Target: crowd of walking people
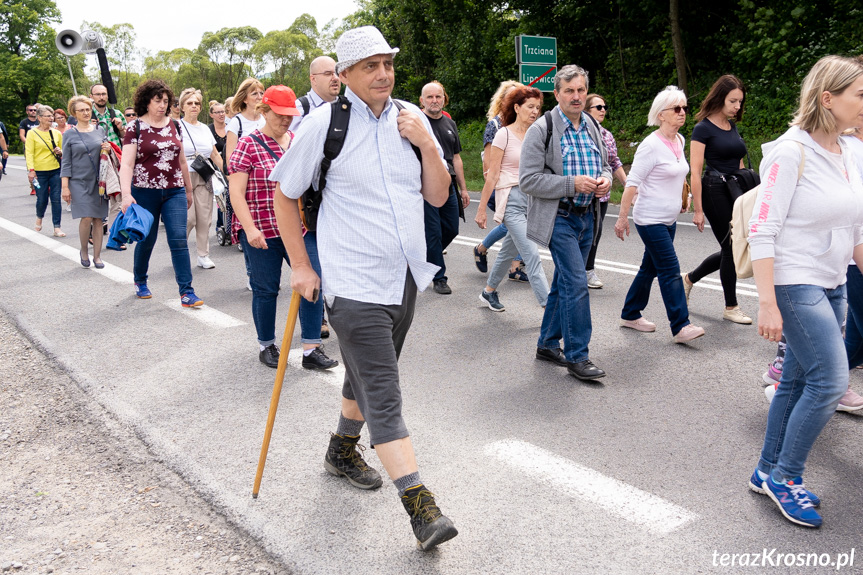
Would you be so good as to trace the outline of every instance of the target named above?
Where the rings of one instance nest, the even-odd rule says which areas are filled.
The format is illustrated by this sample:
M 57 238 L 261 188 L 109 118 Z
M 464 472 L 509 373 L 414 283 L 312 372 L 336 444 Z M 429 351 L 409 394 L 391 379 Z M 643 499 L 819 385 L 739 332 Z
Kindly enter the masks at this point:
M 121 113 L 109 106 L 104 85 L 71 99 L 66 111 L 30 105 L 19 129 L 36 198 L 37 232 L 50 202 L 54 236 L 63 237 L 61 200 L 71 204 L 73 219 L 78 219 L 82 266 L 102 267 L 103 231 L 135 204 L 153 216 L 146 235 L 134 248 L 135 295 L 142 300 L 153 297 L 147 282 L 150 257 L 163 221 L 182 306 L 204 305 L 194 290 L 188 239 L 194 229 L 198 268 L 216 268 L 209 251 L 215 194 L 223 172 L 229 177 L 218 217 L 245 257 L 260 362 L 272 368 L 279 364 L 275 324 L 283 261 L 292 268 L 291 287 L 303 297 L 299 312 L 304 368 L 328 370 L 340 363 L 323 350 L 329 319 L 337 335 L 345 376 L 338 424 L 325 451 L 325 469 L 363 490 L 382 486 L 381 475 L 363 460 L 358 440 L 367 421 L 371 443 L 399 493 L 420 546 L 427 550 L 458 534 L 421 479 L 401 409 L 398 359 L 413 318 L 417 294 L 430 286 L 440 295 L 452 294 L 444 257 L 469 203 L 457 124 L 443 111 L 449 97 L 441 83 L 430 81 L 418 96 L 419 105 L 392 99 L 394 49 L 373 26 L 345 31 L 336 44 L 337 61 L 324 55 L 310 63 L 310 93 L 298 98 L 291 88 L 247 78 L 228 101 L 207 103 L 210 125 L 202 123 L 203 94 L 192 86 L 177 96 L 162 80 L 146 80 L 136 90 L 133 106 Z M 496 313 L 506 309 L 497 290 L 505 278 L 529 282 L 543 315 L 534 357 L 563 367 L 576 379 L 592 383 L 607 376 L 589 354 L 592 326 L 589 290 L 604 288 L 594 266 L 613 179 L 625 187 L 613 232 L 622 241 L 631 235 L 630 218 L 645 247 L 641 264 L 623 301 L 618 325 L 640 332 L 656 332 L 656 324 L 643 316 L 656 278 L 674 343 L 686 344 L 706 334 L 690 321 L 689 302 L 693 286 L 718 270 L 724 296 L 723 319 L 740 326 L 754 323 L 738 303 L 730 225 L 735 196 L 731 185 L 747 167 L 748 150 L 738 131 L 746 100 L 746 86 L 732 74 L 719 77 L 699 107 L 687 160 L 682 128 L 690 110 L 685 92 L 671 85 L 656 95 L 645 122 L 657 128 L 640 143 L 628 173 L 619 158 L 614 136 L 602 126 L 610 109 L 605 97 L 590 91 L 587 71 L 567 64 L 554 77 L 555 108 L 543 112 L 541 91 L 512 81 L 504 81 L 491 99 L 482 160 L 484 181 L 474 222 L 482 229 L 495 226 L 472 251 L 476 267 L 488 276 L 479 301 Z M 770 404 L 763 449 L 748 484 L 752 491 L 769 496 L 788 520 L 808 527 L 820 527 L 819 498 L 803 484 L 805 462 L 816 438 L 836 410 L 863 413 L 863 398 L 848 388 L 849 370 L 863 363 L 863 83 L 863 59 L 830 56 L 820 59 L 803 82 L 798 109 L 787 132 L 766 146 L 747 239 L 759 298 L 756 334 L 780 346 L 763 379 Z M 692 271 L 681 271 L 674 242 L 678 217 L 690 211 L 700 233 L 707 222 L 720 248 Z M 549 284 L 538 249 L 548 248 L 555 267 Z M 502 241 L 496 260 L 489 266 L 489 247 Z M 117 185 L 105 182 L 113 164 Z

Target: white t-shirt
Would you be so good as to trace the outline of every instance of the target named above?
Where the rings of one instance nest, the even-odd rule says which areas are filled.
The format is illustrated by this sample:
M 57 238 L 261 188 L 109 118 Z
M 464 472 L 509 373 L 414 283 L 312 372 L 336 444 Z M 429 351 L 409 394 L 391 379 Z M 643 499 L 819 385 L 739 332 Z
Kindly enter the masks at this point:
M 193 125 L 181 120 L 180 122 L 185 156 L 190 160 L 194 157 L 196 153 L 209 158 L 216 143 L 208 126 L 200 122 Z
M 681 209 L 683 184 L 690 169 L 684 154 L 684 141 L 681 135 L 677 135 L 676 149 L 679 157 L 661 140 L 658 129 L 645 138 L 638 147 L 629 173 L 627 177 L 626 187 L 637 186 L 638 198 L 633 209 L 633 221 L 639 225 L 661 224 L 670 226 L 676 222 Z
M 232 118 L 227 125 L 227 132 L 232 132 L 236 134 L 240 137 L 244 137 L 252 133 L 256 129 L 262 128 L 265 126 L 266 122 L 262 114 L 255 120 L 250 120 L 246 118 L 241 114 L 238 114 Z M 241 122 L 242 124 L 242 136 L 239 136 Z

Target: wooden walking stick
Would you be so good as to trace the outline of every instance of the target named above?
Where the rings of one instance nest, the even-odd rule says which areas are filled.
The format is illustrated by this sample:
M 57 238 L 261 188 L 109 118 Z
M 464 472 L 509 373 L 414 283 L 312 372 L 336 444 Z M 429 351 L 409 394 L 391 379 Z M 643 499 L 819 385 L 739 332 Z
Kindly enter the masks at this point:
M 258 495 L 275 419 L 286 369 L 288 356 L 299 311 L 301 296 L 299 292 L 293 290 L 292 294 L 280 352 L 275 381 L 271 399 L 265 432 L 254 483 L 252 497 L 256 499 Z

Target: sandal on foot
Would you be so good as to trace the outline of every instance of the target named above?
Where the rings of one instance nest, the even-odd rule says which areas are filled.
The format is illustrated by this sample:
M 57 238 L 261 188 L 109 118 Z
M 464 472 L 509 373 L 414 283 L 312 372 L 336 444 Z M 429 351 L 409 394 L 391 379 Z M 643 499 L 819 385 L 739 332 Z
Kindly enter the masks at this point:
M 66 237 L 66 234 L 59 228 L 55 228 L 54 231 L 53 236 L 56 237 Z
M 40 219 L 38 219 L 34 227 L 35 231 L 39 232 L 40 231 L 42 230 L 42 220 Z

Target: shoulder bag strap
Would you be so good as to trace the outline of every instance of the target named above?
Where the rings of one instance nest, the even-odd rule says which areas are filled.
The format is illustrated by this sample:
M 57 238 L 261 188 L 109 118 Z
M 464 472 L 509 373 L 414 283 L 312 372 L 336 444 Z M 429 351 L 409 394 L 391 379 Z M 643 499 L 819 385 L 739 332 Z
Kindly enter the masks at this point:
M 86 155 L 98 177 L 99 171 L 97 166 L 93 160 L 89 149 L 79 130 L 76 128 L 74 128 L 75 133 L 77 134 L 85 150 Z
M 59 166 L 60 161 L 54 153 L 54 148 L 57 145 L 50 146 L 47 141 L 43 138 L 35 128 L 31 129 L 35 134 L 43 143 L 49 150 L 51 154 L 57 161 Z M 49 130 L 49 134 L 51 138 L 52 144 L 54 143 L 53 134 L 50 128 Z
M 253 133 L 249 136 L 261 145 L 260 146 L 270 154 L 278 164 L 280 157 L 276 155 L 268 145 L 259 137 Z
M 197 156 L 198 155 L 196 146 L 194 142 L 193 138 L 187 126 L 184 121 L 182 124 L 185 129 L 185 130 L 189 136 L 189 138 L 193 145 L 193 156 Z
M 115 112 L 113 108 L 108 107 L 107 110 L 111 121 L 109 122 L 111 126 L 118 138 L 122 141 L 122 136 L 119 129 L 116 125 L 112 120 L 116 117 Z

